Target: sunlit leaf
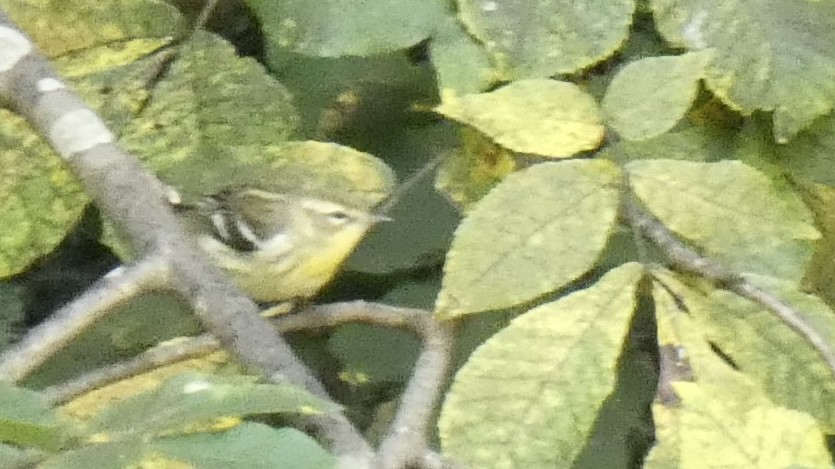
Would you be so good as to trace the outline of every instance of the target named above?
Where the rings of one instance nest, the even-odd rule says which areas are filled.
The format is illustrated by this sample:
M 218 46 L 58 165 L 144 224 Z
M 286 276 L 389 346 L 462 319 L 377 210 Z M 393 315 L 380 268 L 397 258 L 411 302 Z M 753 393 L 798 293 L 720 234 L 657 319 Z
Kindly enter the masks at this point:
M 459 227 L 447 257 L 443 286 L 436 305 L 437 314 L 446 317 L 512 306 L 535 298 L 565 285 L 590 269 L 605 246 L 617 212 L 619 171 L 614 164 L 605 160 L 573 160 L 559 163 L 543 163 L 510 175 L 475 206 Z
M 635 305 L 636 288 L 644 270 L 640 265 L 633 263 L 612 270 L 591 287 L 534 309 L 513 320 L 510 325 L 480 346 L 456 375 L 443 407 L 439 423 L 443 452 L 474 467 L 568 467 L 584 446 L 604 399 L 613 391 L 617 363 Z
M 465 96 L 448 100 L 435 109 L 439 113 L 480 130 L 499 144 L 516 152 L 529 153 L 557 158 L 569 157 L 579 152 L 596 148 L 602 141 L 604 130 L 597 105 L 594 99 L 572 83 L 543 79 L 518 81 L 492 92 Z
M 795 194 L 775 187 L 764 174 L 736 160 L 708 163 L 662 160 L 633 161 L 627 165 L 632 188 L 649 210 L 667 227 L 711 256 L 736 270 L 753 272 L 785 278 L 798 282 L 803 276 L 812 253 L 813 241 L 820 236 L 812 223 L 812 216 Z

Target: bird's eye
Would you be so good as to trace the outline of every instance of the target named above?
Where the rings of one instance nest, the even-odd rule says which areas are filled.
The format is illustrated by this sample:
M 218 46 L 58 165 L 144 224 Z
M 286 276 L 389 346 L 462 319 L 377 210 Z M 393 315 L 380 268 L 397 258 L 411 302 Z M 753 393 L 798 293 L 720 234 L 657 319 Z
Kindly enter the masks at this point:
M 340 224 L 345 222 L 350 219 L 350 214 L 345 211 L 341 210 L 336 210 L 327 214 L 328 220 L 334 224 Z

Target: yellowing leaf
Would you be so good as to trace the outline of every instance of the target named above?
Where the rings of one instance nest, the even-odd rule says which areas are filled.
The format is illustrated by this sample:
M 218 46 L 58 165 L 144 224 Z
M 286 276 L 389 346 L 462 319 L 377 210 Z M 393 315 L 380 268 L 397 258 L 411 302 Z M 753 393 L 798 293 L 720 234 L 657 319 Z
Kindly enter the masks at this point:
M 641 265 L 630 263 L 612 270 L 591 287 L 534 309 L 513 320 L 511 324 L 477 349 L 456 376 L 441 413 L 439 429 L 444 453 L 473 467 L 512 467 L 527 468 L 568 467 L 586 444 L 601 406 L 614 387 L 617 361 L 628 331 L 635 304 L 635 293 L 643 271 Z
M 4 12 L 35 41 L 41 53 L 51 58 L 104 45 L 131 41 L 142 38 L 148 39 L 170 37 L 182 32 L 189 26 L 173 5 L 153 0 L 136 0 L 128 2 L 117 0 L 107 0 L 92 2 L 85 0 L 28 0 L 24 1 L 3 1 L 1 6 Z
M 700 163 L 664 160 L 631 161 L 627 166 L 632 188 L 647 208 L 666 226 L 710 255 L 738 271 L 749 271 L 799 281 L 803 276 L 812 253 L 813 241 L 820 236 L 813 225 L 811 215 L 795 194 L 779 190 L 760 172 L 738 161 L 725 161 L 714 163 Z
M 657 442 L 644 465 L 648 468 L 760 468 L 787 467 L 793 464 L 811 467 L 828 467 L 832 463 L 824 442 L 823 433 L 810 415 L 777 406 L 767 399 L 760 388 L 742 372 L 734 370 L 717 355 L 701 332 L 705 328 L 694 318 L 702 318 L 712 307 L 708 298 L 685 286 L 668 273 L 661 273 L 660 278 L 666 288 L 656 288 L 654 293 L 658 318 L 659 337 L 674 338 L 681 355 L 693 369 L 691 379 L 673 379 L 669 384 L 676 396 L 675 400 L 657 401 L 653 408 Z M 687 314 L 672 301 L 667 288 L 674 292 Z
M 474 94 L 448 100 L 436 108 L 437 112 L 463 123 L 474 127 L 505 147 L 515 152 L 528 153 L 557 158 L 569 157 L 579 152 L 597 148 L 603 139 L 604 130 L 595 99 L 574 84 L 546 79 L 535 79 L 515 82 L 490 93 Z
M 462 213 L 468 211 L 474 203 L 478 201 L 506 176 L 516 170 L 517 163 L 510 151 L 494 143 L 482 134 L 465 126 L 460 133 L 461 137 L 461 148 L 445 158 L 438 170 L 435 183 L 435 187 L 446 195 Z
M 634 0 L 585 0 L 559 1 L 549 0 L 533 2 L 521 0 L 507 1 L 457 0 L 461 19 L 473 35 L 484 43 L 502 77 L 506 79 L 547 77 L 560 73 L 572 73 L 596 63 L 614 52 L 627 37 L 635 8 Z
M 770 312 L 748 301 L 723 290 L 715 290 L 710 293 L 711 307 L 703 309 L 701 318 L 705 329 L 705 335 L 744 371 L 761 385 L 771 400 L 783 406 L 807 412 L 816 417 L 827 431 L 835 433 L 835 375 L 816 349 L 803 337 Z M 766 277 L 751 277 L 751 281 L 776 294 L 797 310 L 801 317 L 821 335 L 831 348 L 835 347 L 835 314 L 819 298 L 800 292 L 790 283 Z
M 619 169 L 607 160 L 573 160 L 564 162 L 539 164 L 510 175 L 475 206 L 458 228 L 447 258 L 442 289 L 436 304 L 437 314 L 447 317 L 517 305 L 554 290 L 577 278 L 592 267 L 605 245 L 617 213 Z
M 675 467 L 685 469 L 735 468 L 742 469 L 770 469 L 795 465 L 819 468 L 831 467 L 832 462 L 826 449 L 822 432 L 809 415 L 779 407 L 775 407 L 763 402 L 735 386 L 726 386 L 725 391 L 718 387 L 705 389 L 697 383 L 679 382 L 674 387 L 683 400 L 681 407 L 669 408 L 656 404 L 653 409 L 659 439 L 644 467 L 649 469 L 668 467 L 671 459 L 677 459 Z M 662 437 L 667 431 L 678 435 L 674 442 Z M 661 456 L 667 456 L 666 463 L 662 463 Z M 667 444 L 675 444 L 672 449 Z
M 660 135 L 670 129 L 683 117 L 695 98 L 698 90 L 698 83 L 711 56 L 710 52 L 696 52 L 673 57 L 651 57 L 629 63 L 613 78 L 602 103 L 610 124 L 623 138 L 631 140 L 642 140 Z

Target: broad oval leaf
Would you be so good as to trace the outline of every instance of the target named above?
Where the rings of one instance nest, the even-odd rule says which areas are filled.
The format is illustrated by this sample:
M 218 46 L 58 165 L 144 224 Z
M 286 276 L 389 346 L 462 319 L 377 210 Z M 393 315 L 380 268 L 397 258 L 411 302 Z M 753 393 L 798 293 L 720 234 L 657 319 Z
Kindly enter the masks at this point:
M 725 161 L 710 163 L 664 160 L 633 161 L 626 166 L 634 192 L 654 216 L 675 233 L 734 270 L 775 276 L 798 282 L 803 277 L 812 254 L 814 242 L 819 236 L 809 211 L 795 194 L 778 189 L 764 174 L 738 161 Z
M 835 41 L 835 4 L 827 2 L 769 0 L 757 1 L 731 0 L 722 2 L 720 8 L 714 0 L 696 0 L 685 2 L 670 0 L 652 0 L 653 17 L 660 33 L 673 44 L 695 50 L 714 48 L 716 53 L 705 75 L 707 86 L 727 104 L 747 114 L 757 110 L 774 111 L 774 135 L 778 142 L 785 143 L 816 118 L 831 111 L 835 102 L 835 82 L 831 78 L 835 72 L 835 50 L 829 46 Z
M 644 269 L 638 264 L 630 263 L 610 271 L 593 286 L 532 310 L 513 320 L 510 325 L 479 347 L 457 374 L 441 411 L 439 430 L 444 453 L 473 467 L 569 467 L 587 442 L 601 406 L 615 385 L 617 361 L 628 332 L 635 304 L 635 294 Z
M 698 83 L 710 58 L 710 52 L 706 51 L 671 57 L 649 57 L 629 63 L 613 78 L 603 101 L 603 107 L 610 124 L 623 138 L 631 140 L 643 140 L 657 136 L 672 128 L 684 115 L 695 99 L 698 89 Z
M 300 53 L 321 57 L 338 57 L 347 55 L 368 56 L 407 48 L 429 37 L 444 17 L 444 4 L 439 0 L 425 0 L 418 2 L 407 0 L 327 0 L 314 2 L 287 0 L 248 0 L 247 4 L 253 9 L 272 48 L 284 48 Z
M 604 59 L 615 51 L 627 37 L 635 8 L 635 0 L 550 0 L 531 2 L 520 0 L 486 1 L 482 0 L 457 0 L 461 19 L 472 34 L 485 44 L 497 67 L 499 76 L 504 79 L 546 77 L 561 73 L 570 74 Z
M 466 95 L 459 98 L 452 97 L 436 108 L 437 112 L 463 123 L 474 127 L 505 147 L 516 152 L 529 153 L 556 158 L 569 157 L 579 152 L 597 148 L 603 139 L 604 131 L 598 107 L 594 98 L 572 83 L 543 79 L 518 81 L 488 93 Z
M 619 170 L 615 164 L 605 160 L 575 160 L 557 163 L 543 163 L 510 175 L 475 206 L 459 227 L 448 254 L 442 288 L 436 306 L 436 314 L 447 318 L 470 313 L 513 306 L 533 299 L 567 284 L 591 268 L 605 246 L 617 213 Z

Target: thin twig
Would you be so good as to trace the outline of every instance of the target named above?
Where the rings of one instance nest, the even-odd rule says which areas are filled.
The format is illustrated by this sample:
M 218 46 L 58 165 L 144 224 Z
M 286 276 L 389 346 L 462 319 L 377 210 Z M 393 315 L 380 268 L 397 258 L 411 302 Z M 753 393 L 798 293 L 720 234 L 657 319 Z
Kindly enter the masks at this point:
M 157 257 L 152 257 L 131 266 L 119 267 L 101 279 L 79 297 L 61 308 L 44 322 L 30 330 L 20 342 L 0 355 L 0 380 L 14 382 L 24 378 L 92 325 L 113 310 L 118 305 L 140 294 L 163 286 L 168 283 L 169 271 L 167 261 Z
M 742 276 L 734 272 L 715 261 L 697 252 L 678 239 L 674 234 L 642 208 L 629 192 L 623 196 L 623 214 L 629 224 L 633 226 L 656 245 L 662 251 L 674 268 L 696 274 L 713 282 L 718 286 L 752 301 L 771 312 L 808 341 L 826 362 L 831 371 L 835 376 L 835 352 L 832 347 L 818 331 L 803 319 L 801 314 L 771 293 L 767 292 L 756 286 Z

